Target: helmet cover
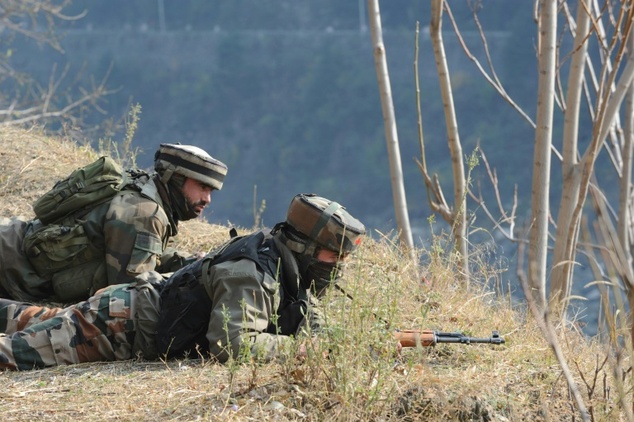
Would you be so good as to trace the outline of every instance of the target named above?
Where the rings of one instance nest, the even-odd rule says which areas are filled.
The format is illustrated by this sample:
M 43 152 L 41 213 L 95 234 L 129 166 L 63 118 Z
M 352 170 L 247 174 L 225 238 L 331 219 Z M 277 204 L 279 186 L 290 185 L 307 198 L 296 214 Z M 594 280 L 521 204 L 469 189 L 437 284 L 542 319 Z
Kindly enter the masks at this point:
M 286 223 L 294 229 L 307 237 L 311 241 L 322 247 L 326 248 L 332 251 L 346 255 L 353 251 L 361 243 L 361 238 L 365 233 L 365 227 L 361 222 L 349 214 L 343 206 L 335 202 L 313 194 L 298 194 L 292 200 L 287 213 Z
M 220 190 L 228 170 L 227 166 L 222 162 L 212 157 L 206 152 L 200 148 L 191 145 L 171 144 L 161 144 L 155 155 L 155 169 L 161 176 L 161 181 L 166 183 L 174 173 L 196 180 L 210 186 L 215 189 Z

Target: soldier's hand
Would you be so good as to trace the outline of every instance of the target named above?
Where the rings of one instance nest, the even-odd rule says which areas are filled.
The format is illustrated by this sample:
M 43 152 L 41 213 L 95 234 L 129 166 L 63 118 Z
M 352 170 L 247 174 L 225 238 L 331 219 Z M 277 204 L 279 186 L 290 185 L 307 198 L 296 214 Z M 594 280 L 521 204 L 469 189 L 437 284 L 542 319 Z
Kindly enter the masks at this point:
M 320 341 L 316 337 L 312 337 L 312 338 L 304 340 L 300 345 L 296 357 L 296 359 L 301 362 L 304 362 L 308 356 L 313 354 L 318 351 L 322 348 Z M 327 359 L 329 355 L 329 350 L 322 350 L 321 352 L 322 358 Z

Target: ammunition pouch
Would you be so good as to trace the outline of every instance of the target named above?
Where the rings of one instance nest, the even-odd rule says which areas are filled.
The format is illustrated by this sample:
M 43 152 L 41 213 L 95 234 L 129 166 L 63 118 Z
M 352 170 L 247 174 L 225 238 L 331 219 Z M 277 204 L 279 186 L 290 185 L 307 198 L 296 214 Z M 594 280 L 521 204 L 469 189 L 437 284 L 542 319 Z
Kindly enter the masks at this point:
M 106 278 L 103 250 L 95 246 L 80 223 L 67 225 L 53 224 L 43 226 L 38 220 L 32 220 L 26 229 L 23 241 L 23 252 L 39 276 L 46 280 L 51 281 L 56 298 L 64 303 L 87 297 L 99 288 L 104 287 Z

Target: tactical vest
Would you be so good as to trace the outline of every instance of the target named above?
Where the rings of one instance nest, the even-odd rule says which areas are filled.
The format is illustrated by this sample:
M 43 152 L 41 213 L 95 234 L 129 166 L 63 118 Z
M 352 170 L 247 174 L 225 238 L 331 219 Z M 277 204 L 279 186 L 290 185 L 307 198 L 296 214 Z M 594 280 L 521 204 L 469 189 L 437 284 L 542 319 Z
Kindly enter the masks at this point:
M 211 266 L 232 260 L 248 259 L 254 262 L 259 269 L 275 279 L 279 254 L 271 237 L 266 233 L 261 231 L 253 234 L 232 239 L 216 251 L 207 257 L 179 270 L 170 277 L 161 292 L 161 309 L 157 326 L 157 346 L 159 354 L 170 358 L 209 352 L 209 345 L 206 335 L 212 307 L 212 301 L 200 280 L 204 271 Z M 276 325 L 270 324 L 266 332 L 288 335 L 295 334 L 307 310 L 307 300 L 297 298 L 301 295 L 296 292 L 290 292 L 282 287 L 284 291 L 277 313 L 278 317 Z M 280 279 L 280 287 L 285 284 Z

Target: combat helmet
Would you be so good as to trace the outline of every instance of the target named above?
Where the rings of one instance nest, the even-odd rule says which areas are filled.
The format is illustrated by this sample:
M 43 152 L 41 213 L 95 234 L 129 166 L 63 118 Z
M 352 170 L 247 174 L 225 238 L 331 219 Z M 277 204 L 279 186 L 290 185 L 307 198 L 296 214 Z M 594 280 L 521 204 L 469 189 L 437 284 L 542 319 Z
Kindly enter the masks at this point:
M 313 256 L 318 248 L 325 248 L 345 256 L 355 250 L 360 243 L 362 237 L 365 233 L 365 227 L 361 222 L 349 214 L 345 208 L 338 203 L 313 194 L 298 194 L 292 200 L 287 213 L 286 224 L 306 238 L 304 242 L 289 238 L 286 243 L 292 251 L 307 255 Z
M 198 181 L 208 185 L 215 189 L 220 190 L 228 170 L 227 166 L 222 162 L 212 157 L 206 152 L 200 148 L 191 145 L 187 145 L 163 143 L 155 154 L 155 169 L 161 176 L 161 181 L 166 184 L 175 173 Z

